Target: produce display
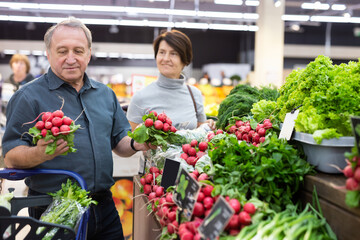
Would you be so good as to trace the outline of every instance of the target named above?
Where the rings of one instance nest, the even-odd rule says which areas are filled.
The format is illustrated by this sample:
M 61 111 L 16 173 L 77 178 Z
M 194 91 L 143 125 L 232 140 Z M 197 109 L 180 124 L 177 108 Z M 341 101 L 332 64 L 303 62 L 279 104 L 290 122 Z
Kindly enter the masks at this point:
M 352 148 L 352 152 L 348 152 L 345 154 L 347 158 L 347 165 L 342 171 L 344 175 L 346 178 L 345 187 L 347 191 L 346 196 L 345 202 L 347 206 L 352 207 L 350 208 L 360 207 L 360 156 L 358 152 L 356 147 Z
M 266 87 L 259 89 L 258 88 L 240 84 L 231 90 L 230 93 L 220 104 L 218 112 L 218 120 L 216 123 L 216 127 L 220 129 L 224 129 L 228 124 L 228 120 L 232 117 L 236 116 L 241 117 L 251 114 L 252 105 L 257 102 L 261 100 L 270 100 L 275 101 L 279 95 L 277 90 Z
M 360 116 L 360 61 L 356 62 L 351 61 L 347 64 L 333 65 L 330 57 L 318 56 L 314 61 L 308 64 L 306 68 L 292 71 L 286 79 L 285 83 L 279 90 L 280 95 L 276 102 L 279 109 L 279 119 L 284 122 L 285 114 L 296 108 L 301 106 L 299 115 L 295 121 L 295 131 L 302 132 L 313 134 L 315 140 L 319 143 L 324 139 L 337 138 L 343 136 L 353 136 L 350 121 L 350 116 Z

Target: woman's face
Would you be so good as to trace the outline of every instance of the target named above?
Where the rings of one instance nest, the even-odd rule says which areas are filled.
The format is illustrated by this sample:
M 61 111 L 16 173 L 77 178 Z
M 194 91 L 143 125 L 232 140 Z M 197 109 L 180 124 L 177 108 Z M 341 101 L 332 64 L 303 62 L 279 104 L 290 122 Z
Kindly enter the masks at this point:
M 176 51 L 170 46 L 169 46 L 165 40 L 162 40 L 159 45 L 158 54 L 157 52 L 156 60 L 157 66 L 161 74 L 168 78 L 175 79 L 181 78 L 180 77 L 181 72 L 185 66 L 186 65 L 182 63 L 179 53 Z
M 16 61 L 12 63 L 11 68 L 12 66 L 12 70 L 14 74 L 15 75 L 19 75 L 26 74 L 27 66 L 26 68 L 26 63 L 24 61 L 20 60 L 18 61 Z

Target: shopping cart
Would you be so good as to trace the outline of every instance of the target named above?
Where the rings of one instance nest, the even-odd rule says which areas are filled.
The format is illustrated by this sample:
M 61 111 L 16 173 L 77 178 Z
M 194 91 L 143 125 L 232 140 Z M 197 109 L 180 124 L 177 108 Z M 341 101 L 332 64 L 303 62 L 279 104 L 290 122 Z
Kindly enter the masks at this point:
M 52 196 L 29 196 L 27 197 L 14 197 L 11 201 L 11 211 L 3 207 L 0 207 L 0 239 L 2 239 L 4 232 L 10 225 L 12 229 L 11 235 L 5 239 L 11 240 L 15 240 L 16 235 L 26 226 L 30 226 L 30 230 L 27 234 L 24 240 L 33 240 L 42 239 L 46 233 L 55 227 L 59 229 L 52 239 L 70 239 L 85 240 L 87 232 L 87 224 L 89 217 L 89 209 L 84 213 L 80 221 L 77 233 L 72 229 L 66 226 L 44 222 L 30 217 L 17 216 L 18 213 L 22 208 L 29 207 L 49 205 L 52 201 Z M 78 174 L 72 171 L 52 169 L 33 169 L 29 170 L 15 169 L 2 169 L 0 172 L 0 178 L 11 180 L 21 180 L 32 175 L 45 174 L 60 174 L 69 176 L 75 179 L 79 184 L 81 188 L 87 190 L 87 185 L 83 178 Z M 44 229 L 39 235 L 35 231 L 40 227 L 44 227 Z

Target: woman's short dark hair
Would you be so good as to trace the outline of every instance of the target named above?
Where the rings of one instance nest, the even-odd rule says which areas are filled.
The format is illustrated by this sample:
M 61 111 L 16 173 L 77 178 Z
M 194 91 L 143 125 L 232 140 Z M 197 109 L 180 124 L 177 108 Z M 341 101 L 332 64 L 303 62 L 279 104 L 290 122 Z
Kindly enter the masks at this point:
M 192 49 L 192 45 L 191 41 L 187 35 L 177 30 L 170 30 L 172 31 L 167 31 L 163 32 L 154 40 L 153 45 L 155 57 L 156 58 L 159 49 L 160 41 L 165 40 L 167 44 L 171 46 L 180 56 L 181 60 L 186 66 L 190 64 L 192 60 L 193 56 Z

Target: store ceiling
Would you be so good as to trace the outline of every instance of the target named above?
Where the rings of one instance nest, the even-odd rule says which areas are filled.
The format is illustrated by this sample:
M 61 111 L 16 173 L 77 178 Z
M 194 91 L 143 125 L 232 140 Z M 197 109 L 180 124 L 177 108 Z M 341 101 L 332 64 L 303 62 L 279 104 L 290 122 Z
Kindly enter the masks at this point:
M 86 19 L 86 23 L 91 24 L 121 26 L 170 27 L 200 29 L 234 30 L 243 31 L 257 31 L 256 22 L 259 16 L 257 14 L 257 0 L 227 0 L 233 3 L 242 2 L 242 5 L 235 5 L 217 4 L 212 0 L 104 0 L 100 1 L 96 0 L 72 0 L 69 6 L 70 1 L 50 0 L 14 0 L 12 1 L 0 1 L 0 21 L 39 22 L 56 22 L 60 18 L 64 18 L 70 16 Z M 294 25 L 316 25 L 323 22 L 337 22 L 353 24 L 360 24 L 360 0 L 326 0 L 318 1 L 317 7 L 329 7 L 324 10 L 302 8 L 302 3 L 316 3 L 312 0 L 278 0 L 285 5 L 285 14 L 283 17 L 287 26 Z M 346 8 L 342 10 L 332 10 L 337 6 L 342 5 Z M 273 1 L 276 5 L 277 0 L 259 0 L 262 1 Z M 111 31 L 117 31 L 114 27 Z

